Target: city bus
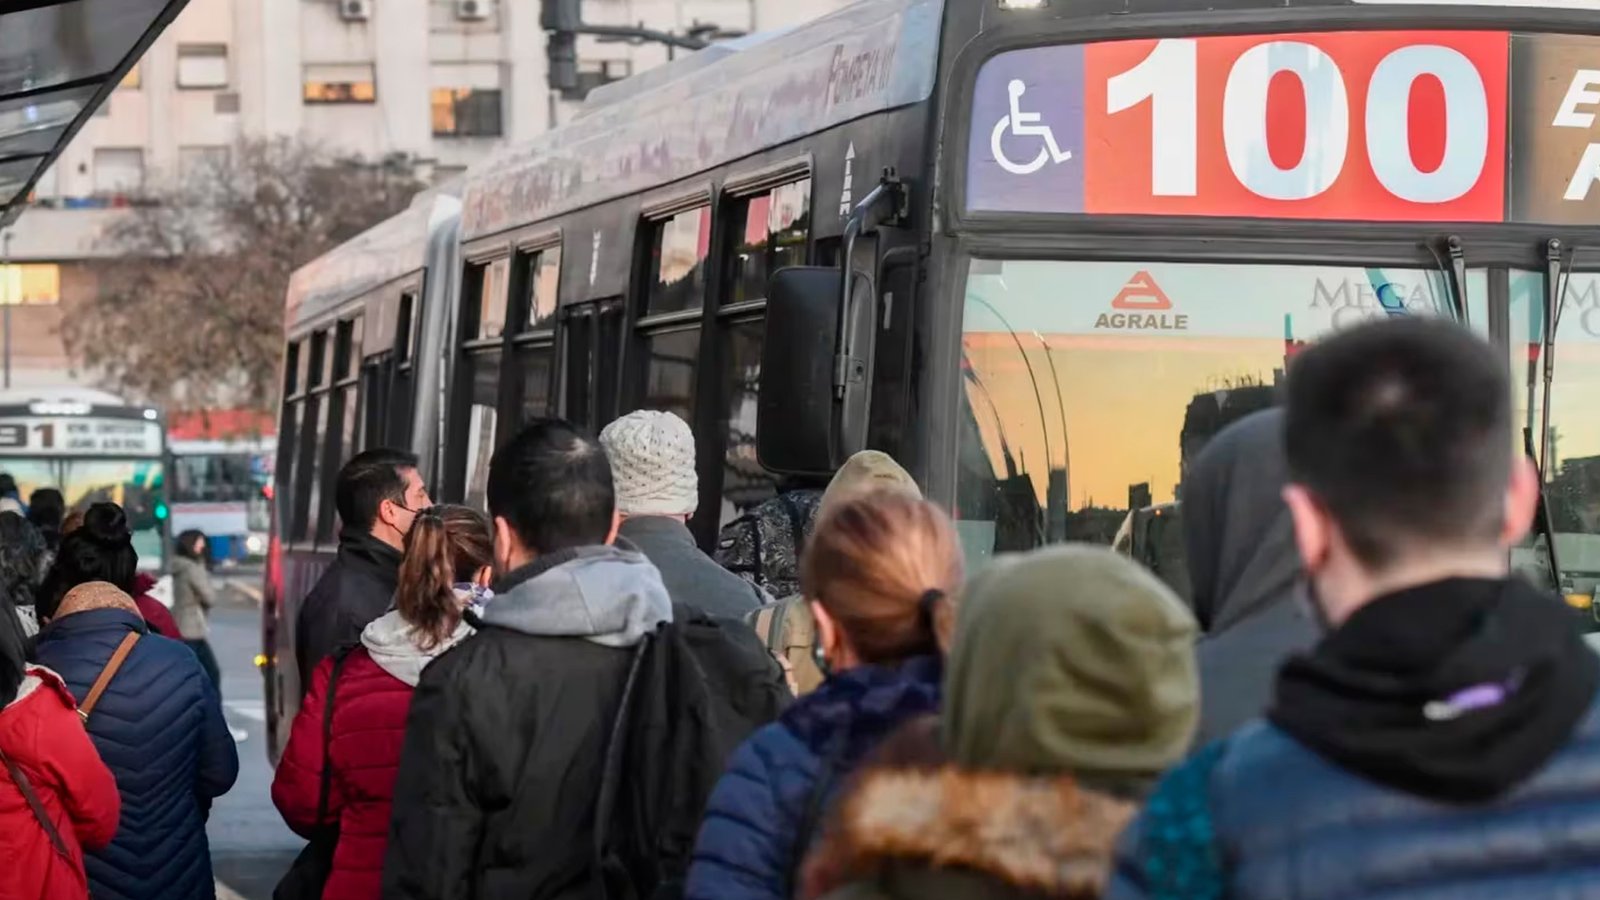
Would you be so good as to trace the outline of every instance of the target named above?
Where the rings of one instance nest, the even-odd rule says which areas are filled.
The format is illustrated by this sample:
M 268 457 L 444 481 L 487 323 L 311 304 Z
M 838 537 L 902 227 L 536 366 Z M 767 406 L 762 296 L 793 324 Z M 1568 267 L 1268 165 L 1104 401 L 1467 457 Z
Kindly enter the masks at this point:
M 431 268 L 417 246 L 407 265 L 445 286 L 421 310 L 437 326 L 414 345 L 435 367 L 406 388 L 438 401 L 408 426 L 436 498 L 481 504 L 489 453 L 526 419 L 556 413 L 593 429 L 636 407 L 674 410 L 693 425 L 699 446 L 700 511 L 690 524 L 708 548 L 721 525 L 778 490 L 785 476 L 821 476 L 865 446 L 892 453 L 956 519 L 972 568 L 997 554 L 1064 540 L 1116 542 L 1183 585 L 1177 522 L 1184 468 L 1226 417 L 1190 412 L 1242 389 L 1275 390 L 1295 349 L 1336 328 L 1377 316 L 1449 316 L 1500 346 L 1517 373 L 1513 402 L 1546 483 L 1542 535 L 1516 554 L 1517 564 L 1570 594 L 1593 593 L 1600 570 L 1600 140 L 1600 2 L 1572 0 L 1510 4 L 1325 0 L 865 0 L 815 22 L 596 90 L 573 122 L 486 160 L 465 174 L 454 253 Z M 291 290 L 284 423 L 318 417 L 295 372 L 361 322 L 378 355 L 394 346 L 385 295 L 300 315 Z M 280 498 L 299 498 L 281 517 L 327 516 L 304 499 L 328 487 L 280 464 Z M 288 431 L 279 452 L 328 459 L 334 427 Z M 275 615 L 290 617 L 298 594 L 289 591 Z
M 26 504 L 33 492 L 43 487 L 61 490 L 68 510 L 84 510 L 94 502 L 111 501 L 124 507 L 141 571 L 163 572 L 170 540 L 165 485 L 165 431 L 163 414 L 158 408 L 125 404 L 120 398 L 97 391 L 64 388 L 60 390 L 13 390 L 0 393 L 0 475 L 9 475 L 17 485 L 20 503 Z
M 270 525 L 268 504 L 275 451 L 274 438 L 182 439 L 170 435 L 170 528 L 175 535 L 194 529 L 206 534 L 211 559 L 225 565 L 263 559 Z

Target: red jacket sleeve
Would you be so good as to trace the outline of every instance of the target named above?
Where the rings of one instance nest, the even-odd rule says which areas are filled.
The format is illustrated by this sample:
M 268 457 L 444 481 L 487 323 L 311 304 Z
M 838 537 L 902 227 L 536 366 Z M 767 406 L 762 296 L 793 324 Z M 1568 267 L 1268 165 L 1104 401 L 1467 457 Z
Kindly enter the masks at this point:
M 305 838 L 317 825 L 317 811 L 325 753 L 323 727 L 323 714 L 334 660 L 330 657 L 321 661 L 314 670 L 311 687 L 304 697 L 292 724 L 289 740 L 277 766 L 271 790 L 272 800 L 289 827 Z M 336 792 L 330 791 L 329 806 L 329 821 L 336 820 Z
M 160 601 L 146 594 L 142 594 L 134 599 L 149 628 L 158 635 L 181 641 L 181 635 L 173 615 Z
M 90 850 L 97 850 L 109 844 L 116 835 L 120 814 L 120 796 L 114 776 L 103 762 L 76 713 L 69 708 L 51 717 L 55 720 L 44 739 L 48 750 L 42 754 L 42 765 L 47 768 L 53 781 L 60 786 L 63 804 L 81 845 Z

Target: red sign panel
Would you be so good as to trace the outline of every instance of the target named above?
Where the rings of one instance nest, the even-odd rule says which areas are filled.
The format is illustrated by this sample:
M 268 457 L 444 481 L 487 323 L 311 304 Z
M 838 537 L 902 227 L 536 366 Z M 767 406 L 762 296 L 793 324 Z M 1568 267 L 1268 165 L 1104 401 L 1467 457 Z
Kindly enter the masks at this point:
M 1128 41 L 1084 46 L 1083 212 L 1370 220 L 1500 221 L 1503 217 L 1508 34 L 1504 32 L 1341 32 Z

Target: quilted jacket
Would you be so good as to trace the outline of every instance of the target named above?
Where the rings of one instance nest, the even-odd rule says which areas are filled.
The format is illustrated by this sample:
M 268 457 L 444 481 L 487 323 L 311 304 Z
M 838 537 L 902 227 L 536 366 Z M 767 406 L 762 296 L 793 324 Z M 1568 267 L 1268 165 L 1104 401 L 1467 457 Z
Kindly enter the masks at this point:
M 817 835 L 829 802 L 859 762 L 902 722 L 940 709 L 942 664 L 934 657 L 917 657 L 896 667 L 862 666 L 837 673 L 815 691 L 797 700 L 777 721 L 762 728 L 738 748 L 712 794 L 694 852 L 685 892 L 686 900 L 716 900 L 735 897 L 751 900 L 787 900 L 795 895 L 796 877 L 805 852 Z
M 381 879 L 395 784 L 413 691 L 423 669 L 433 658 L 469 635 L 472 629 L 462 624 L 451 639 L 425 651 L 419 648 L 398 612 L 391 612 L 369 624 L 362 634 L 362 645 L 348 653 L 336 684 L 330 685 L 335 658 L 325 658 L 313 672 L 311 686 L 293 722 L 290 738 L 271 785 L 273 801 L 291 829 L 309 837 L 316 824 L 324 755 L 323 717 L 331 694 L 333 706 L 332 739 L 326 760 L 332 763 L 328 815 L 339 822 L 339 839 L 323 896 L 329 900 L 377 900 L 381 895 Z
M 75 704 L 58 677 L 47 669 L 29 668 L 15 699 L 0 711 L 0 750 L 24 775 L 71 854 L 71 862 L 57 853 L 26 801 L 5 770 L 0 769 L 0 859 L 5 861 L 5 876 L 0 878 L 0 900 L 84 900 L 88 890 L 83 868 L 83 847 L 101 848 L 111 840 L 118 826 L 119 800 L 116 784 L 77 720 Z
M 212 800 L 231 788 L 238 773 L 237 751 L 222 713 L 219 697 L 192 650 L 183 644 L 148 633 L 143 618 L 125 609 L 105 608 L 62 615 L 43 629 L 37 642 L 37 661 L 59 673 L 80 705 L 118 645 L 130 631 L 143 634 L 103 694 L 86 724 L 91 739 L 116 779 L 122 806 L 120 827 L 110 845 L 88 854 L 85 867 L 95 900 L 209 900 L 215 896 L 205 822 Z

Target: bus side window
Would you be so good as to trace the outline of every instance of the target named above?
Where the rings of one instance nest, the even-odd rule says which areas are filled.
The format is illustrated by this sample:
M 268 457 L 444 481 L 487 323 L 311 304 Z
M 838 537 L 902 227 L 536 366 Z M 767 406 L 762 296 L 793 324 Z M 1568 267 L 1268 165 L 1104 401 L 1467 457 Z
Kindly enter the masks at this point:
M 331 542 L 335 536 L 335 484 L 338 471 L 347 457 L 353 454 L 359 410 L 358 400 L 362 318 L 358 317 L 336 324 L 334 345 L 320 475 L 321 498 L 316 521 L 315 538 L 319 545 Z

